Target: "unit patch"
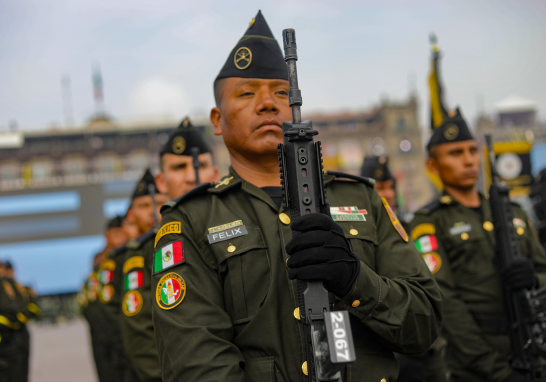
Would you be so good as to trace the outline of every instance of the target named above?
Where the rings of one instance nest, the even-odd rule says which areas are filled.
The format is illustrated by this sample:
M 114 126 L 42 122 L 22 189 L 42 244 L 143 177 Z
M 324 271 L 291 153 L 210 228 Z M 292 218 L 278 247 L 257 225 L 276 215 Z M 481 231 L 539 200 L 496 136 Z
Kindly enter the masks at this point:
M 135 268 L 144 268 L 144 258 L 141 256 L 133 256 L 124 263 L 123 269 L 123 273 L 126 274 L 131 270 Z
M 367 210 L 363 209 L 359 210 L 358 207 L 353 206 L 351 207 L 330 207 L 330 213 L 334 221 L 366 221 L 365 215 L 367 214 Z
M 112 270 L 108 269 L 103 269 L 98 272 L 98 281 L 103 285 L 111 283 L 113 280 L 114 273 Z
M 428 235 L 421 237 L 415 241 L 417 248 L 421 254 L 437 250 L 438 246 L 437 242 L 436 237 L 435 235 Z
M 141 270 L 136 270 L 138 271 L 133 271 L 129 273 L 125 276 L 124 286 L 126 291 L 128 291 L 136 289 L 142 287 L 144 282 L 143 279 L 143 271 Z
M 232 228 L 240 226 L 244 225 L 243 224 L 242 220 L 238 220 L 233 222 L 224 224 L 214 227 L 208 228 L 209 235 L 210 234 L 211 234 L 222 231 Z
M 141 293 L 138 291 L 134 290 L 126 293 L 123 299 L 122 304 L 122 309 L 124 314 L 129 317 L 134 316 L 139 313 L 142 307 L 143 303 L 143 299 Z
M 436 232 L 434 224 L 426 223 L 425 224 L 421 224 L 417 226 L 412 230 L 411 235 L 412 240 L 417 240 L 420 236 L 427 235 L 435 235 Z
M 114 294 L 114 287 L 110 284 L 106 285 L 104 285 L 101 289 L 99 293 L 99 300 L 103 303 L 108 303 L 111 301 Z
M 181 223 L 179 222 L 172 222 L 166 224 L 160 228 L 155 237 L 154 249 L 156 247 L 159 240 L 164 236 L 168 234 L 180 234 L 181 232 Z
M 185 262 L 183 246 L 183 240 L 179 240 L 168 244 L 155 252 L 154 257 L 154 265 L 153 270 L 154 274 L 163 271 L 176 265 L 181 264 Z
M 388 214 L 392 224 L 396 230 L 400 235 L 405 242 L 408 242 L 409 238 L 397 217 L 385 198 L 382 198 L 382 201 L 385 208 Z
M 453 236 L 459 235 L 463 233 L 469 232 L 472 230 L 472 226 L 470 224 L 462 222 L 459 222 L 454 224 L 454 226 L 449 229 L 451 235 L 455 235 Z
M 434 274 L 440 269 L 442 264 L 442 260 L 439 254 L 435 252 L 430 252 L 422 255 L 423 259 L 427 265 L 431 273 Z
M 183 278 L 179 275 L 173 272 L 171 272 L 161 278 L 157 286 L 156 293 L 156 301 L 160 308 L 167 310 L 172 309 L 182 302 L 185 296 L 186 290 L 186 284 Z
M 14 290 L 9 281 L 5 280 L 3 282 L 3 286 L 6 293 L 11 300 L 15 299 L 16 295 Z
M 234 237 L 242 236 L 248 234 L 246 227 L 243 224 L 242 226 L 228 229 L 208 235 L 209 244 L 214 244 L 214 243 L 230 239 Z

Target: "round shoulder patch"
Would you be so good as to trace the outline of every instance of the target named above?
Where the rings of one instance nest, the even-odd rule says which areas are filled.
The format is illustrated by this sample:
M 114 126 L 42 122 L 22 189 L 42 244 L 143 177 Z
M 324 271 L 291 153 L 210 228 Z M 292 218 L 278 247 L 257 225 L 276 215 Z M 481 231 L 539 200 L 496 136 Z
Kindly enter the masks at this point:
M 123 299 L 122 304 L 122 309 L 124 314 L 129 317 L 134 316 L 139 313 L 142 308 L 143 304 L 143 300 L 142 296 L 140 292 L 136 290 L 133 290 L 126 293 Z
M 422 255 L 423 259 L 427 265 L 431 273 L 434 274 L 440 269 L 442 264 L 442 260 L 439 254 L 435 252 L 429 252 Z
M 111 301 L 114 294 L 114 288 L 111 284 L 107 284 L 102 287 L 99 294 L 98 294 L 100 302 L 105 303 L 105 304 L 110 302 Z
M 157 303 L 161 309 L 169 310 L 181 303 L 185 296 L 186 290 L 186 284 L 184 279 L 179 275 L 177 273 L 171 272 L 162 277 L 157 285 L 156 296 Z

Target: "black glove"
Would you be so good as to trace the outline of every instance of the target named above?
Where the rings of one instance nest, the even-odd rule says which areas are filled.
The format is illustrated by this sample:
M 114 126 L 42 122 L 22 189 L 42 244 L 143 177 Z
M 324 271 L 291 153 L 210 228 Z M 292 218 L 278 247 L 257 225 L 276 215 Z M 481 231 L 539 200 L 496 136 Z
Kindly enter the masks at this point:
M 528 289 L 533 288 L 536 284 L 536 277 L 535 268 L 533 264 L 530 259 L 524 258 L 518 258 L 503 272 L 501 276 L 503 284 L 508 286 L 512 289 L 520 289 L 524 288 Z
M 324 214 L 315 213 L 299 218 L 291 223 L 291 229 L 296 233 L 286 247 L 287 253 L 291 256 L 287 262 L 289 278 L 305 281 L 322 281 L 326 289 L 338 297 L 342 298 L 349 292 L 360 272 L 360 259 L 351 252 L 349 244 L 342 229 L 331 217 Z
M 509 376 L 505 378 L 502 382 L 531 382 L 528 378 L 516 371 L 513 371 Z

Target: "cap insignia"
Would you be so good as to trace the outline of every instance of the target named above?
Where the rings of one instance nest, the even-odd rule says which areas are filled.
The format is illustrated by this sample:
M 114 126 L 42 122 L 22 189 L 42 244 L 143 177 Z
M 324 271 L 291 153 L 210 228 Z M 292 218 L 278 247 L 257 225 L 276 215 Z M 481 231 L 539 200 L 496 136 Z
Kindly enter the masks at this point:
M 137 188 L 139 192 L 144 192 L 146 189 L 146 183 L 144 181 L 140 181 L 137 187 Z
M 445 138 L 451 141 L 457 138 L 459 134 L 459 129 L 457 125 L 453 124 L 448 124 L 444 129 L 444 134 Z
M 249 48 L 243 47 L 241 47 L 236 51 L 234 59 L 235 66 L 240 70 L 243 70 L 249 67 L 252 61 L 252 53 Z
M 255 22 L 255 18 L 252 18 L 252 19 L 249 24 L 248 28 L 251 28 Z
M 383 170 L 380 168 L 379 168 L 375 170 L 374 175 L 375 175 L 374 178 L 377 179 L 381 179 L 383 176 Z
M 180 136 L 173 138 L 173 140 L 172 149 L 175 154 L 182 154 L 184 151 L 186 147 L 186 142 L 184 138 Z

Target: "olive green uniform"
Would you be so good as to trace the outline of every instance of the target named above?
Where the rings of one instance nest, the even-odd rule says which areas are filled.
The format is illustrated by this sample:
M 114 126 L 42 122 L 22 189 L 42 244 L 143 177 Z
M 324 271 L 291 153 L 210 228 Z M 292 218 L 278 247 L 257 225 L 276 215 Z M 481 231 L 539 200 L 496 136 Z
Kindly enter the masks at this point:
M 302 326 L 296 317 L 295 310 L 298 306 L 296 280 L 289 280 L 285 264 L 287 257 L 285 246 L 292 238 L 286 208 L 279 209 L 265 191 L 243 180 L 231 168 L 230 176 L 214 187 L 200 186 L 162 208 L 162 224 L 158 236 L 169 222 L 181 222 L 181 234 L 167 234 L 159 239 L 156 251 L 174 241 L 183 240 L 184 262 L 155 274 L 152 281 L 154 322 L 164 381 L 186 380 L 191 381 L 308 381 L 301 367 L 306 360 Z M 399 367 L 392 351 L 404 353 L 420 353 L 426 350 L 436 338 L 441 328 L 441 292 L 412 242 L 405 242 L 393 226 L 378 194 L 367 184 L 333 179 L 333 175 L 325 175 L 329 206 L 357 206 L 359 210 L 365 209 L 365 221 L 339 221 L 354 252 L 361 260 L 361 272 L 351 290 L 342 300 L 330 295 L 336 309 L 349 310 L 357 360 L 343 370 L 345 381 L 395 381 Z M 185 297 L 167 311 L 159 302 L 163 298 L 160 280 L 174 274 L 181 275 L 186 285 Z M 210 244 L 207 237 L 208 229 L 241 220 L 248 234 Z
M 124 345 L 129 359 L 142 382 L 162 382 L 161 370 L 152 319 L 152 306 L 151 277 L 155 234 L 157 230 L 152 230 L 127 245 L 129 248 L 124 255 L 123 276 L 126 281 L 123 290 L 124 296 L 122 301 L 121 332 Z M 135 281 L 131 283 L 130 279 Z
M 99 351 L 103 354 L 105 354 L 108 361 L 107 381 L 120 382 L 139 381 L 126 356 L 121 337 L 120 321 L 123 279 L 122 275 L 123 261 L 127 246 L 124 246 L 112 250 L 108 258 L 99 265 L 98 274 L 100 285 L 98 310 L 98 314 L 104 336 L 100 337 Z
M 21 358 L 19 353 L 22 325 L 18 318 L 21 306 L 18 302 L 15 290 L 11 283 L 6 278 L 0 277 L 0 382 L 11 382 L 18 381 L 20 370 Z
M 482 217 L 471 209 L 463 206 L 445 193 L 437 200 L 417 212 L 411 224 L 411 235 L 414 240 L 428 236 L 436 236 L 437 248 L 431 251 L 423 250 L 423 257 L 428 264 L 444 294 L 444 319 L 443 334 L 448 341 L 447 362 L 455 381 L 501 381 L 512 372 L 507 360 L 510 351 L 510 342 L 505 330 L 507 326 L 499 274 L 494 264 L 495 254 L 495 239 L 489 202 L 480 194 Z M 517 229 L 519 248 L 523 256 L 531 259 L 535 266 L 540 287 L 546 286 L 546 254 L 537 239 L 523 210 L 517 205 L 513 204 L 514 225 Z

